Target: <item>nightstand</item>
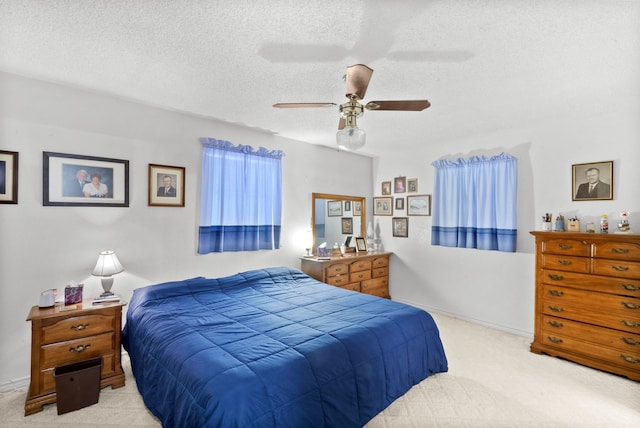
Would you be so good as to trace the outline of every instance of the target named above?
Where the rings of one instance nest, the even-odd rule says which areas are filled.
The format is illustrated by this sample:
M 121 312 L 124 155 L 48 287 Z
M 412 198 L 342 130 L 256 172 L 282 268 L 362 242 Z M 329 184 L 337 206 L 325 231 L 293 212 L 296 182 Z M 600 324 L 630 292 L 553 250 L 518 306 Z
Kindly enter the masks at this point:
M 48 308 L 32 307 L 27 318 L 32 324 L 31 371 L 30 385 L 25 405 L 25 416 L 41 411 L 44 404 L 56 403 L 56 386 L 53 374 L 56 367 L 92 358 L 102 357 L 103 362 L 101 371 L 100 388 L 110 385 L 114 388 L 125 386 L 125 378 L 121 363 L 121 339 L 122 307 L 127 304 L 121 301 L 112 303 L 94 304 L 92 299 L 86 299 L 82 303 L 66 306 L 62 303 L 58 303 L 53 307 Z

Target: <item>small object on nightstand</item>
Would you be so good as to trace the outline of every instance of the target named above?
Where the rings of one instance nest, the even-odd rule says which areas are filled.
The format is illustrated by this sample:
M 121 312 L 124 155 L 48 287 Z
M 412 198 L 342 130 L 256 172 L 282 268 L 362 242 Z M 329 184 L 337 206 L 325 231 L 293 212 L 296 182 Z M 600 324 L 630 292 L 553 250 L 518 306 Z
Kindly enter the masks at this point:
M 67 285 L 64 290 L 65 294 L 65 305 L 69 305 L 78 303 L 82 302 L 83 284 L 78 284 L 72 280 Z
M 92 304 L 111 303 L 120 301 L 120 297 L 118 295 L 112 294 L 114 295 L 106 296 L 102 296 L 98 297 L 93 300 Z

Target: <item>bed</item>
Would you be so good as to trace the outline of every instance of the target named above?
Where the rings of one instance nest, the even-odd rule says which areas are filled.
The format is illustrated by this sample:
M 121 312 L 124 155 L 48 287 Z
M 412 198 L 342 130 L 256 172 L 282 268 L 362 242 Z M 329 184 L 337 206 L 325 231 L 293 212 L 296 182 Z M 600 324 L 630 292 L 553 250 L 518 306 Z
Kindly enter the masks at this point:
M 414 385 L 433 374 L 447 371 L 447 361 L 436 324 L 427 312 L 401 303 L 342 289 L 319 282 L 299 270 L 284 266 L 250 271 L 215 279 L 201 277 L 153 285 L 134 290 L 123 331 L 123 344 L 129 355 L 136 383 L 147 407 L 167 427 L 361 427 Z

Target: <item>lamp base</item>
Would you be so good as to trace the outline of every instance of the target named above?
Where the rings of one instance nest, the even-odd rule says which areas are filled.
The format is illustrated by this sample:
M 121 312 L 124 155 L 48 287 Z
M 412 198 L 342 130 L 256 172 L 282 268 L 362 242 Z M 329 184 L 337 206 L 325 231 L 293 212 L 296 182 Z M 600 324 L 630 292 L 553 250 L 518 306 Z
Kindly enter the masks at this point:
M 100 294 L 100 298 L 108 297 L 113 296 L 114 296 L 114 293 L 110 291 L 106 291 Z

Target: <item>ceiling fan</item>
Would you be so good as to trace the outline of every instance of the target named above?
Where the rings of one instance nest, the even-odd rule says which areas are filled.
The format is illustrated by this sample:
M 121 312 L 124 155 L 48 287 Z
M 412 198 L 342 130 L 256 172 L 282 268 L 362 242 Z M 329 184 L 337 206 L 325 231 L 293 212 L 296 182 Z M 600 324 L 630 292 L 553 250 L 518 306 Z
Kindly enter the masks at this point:
M 341 115 L 336 136 L 338 147 L 345 150 L 357 150 L 365 144 L 366 135 L 365 131 L 357 127 L 356 119 L 362 115 L 365 109 L 370 110 L 415 111 L 422 111 L 430 106 L 429 100 L 405 100 L 383 101 L 370 101 L 364 105 L 359 102 L 364 97 L 374 69 L 362 64 L 356 64 L 348 67 L 345 77 L 346 83 L 346 96 L 349 100 L 345 103 L 338 106 Z M 327 102 L 315 103 L 276 103 L 272 107 L 281 108 L 304 108 L 327 107 L 335 106 L 335 103 Z

